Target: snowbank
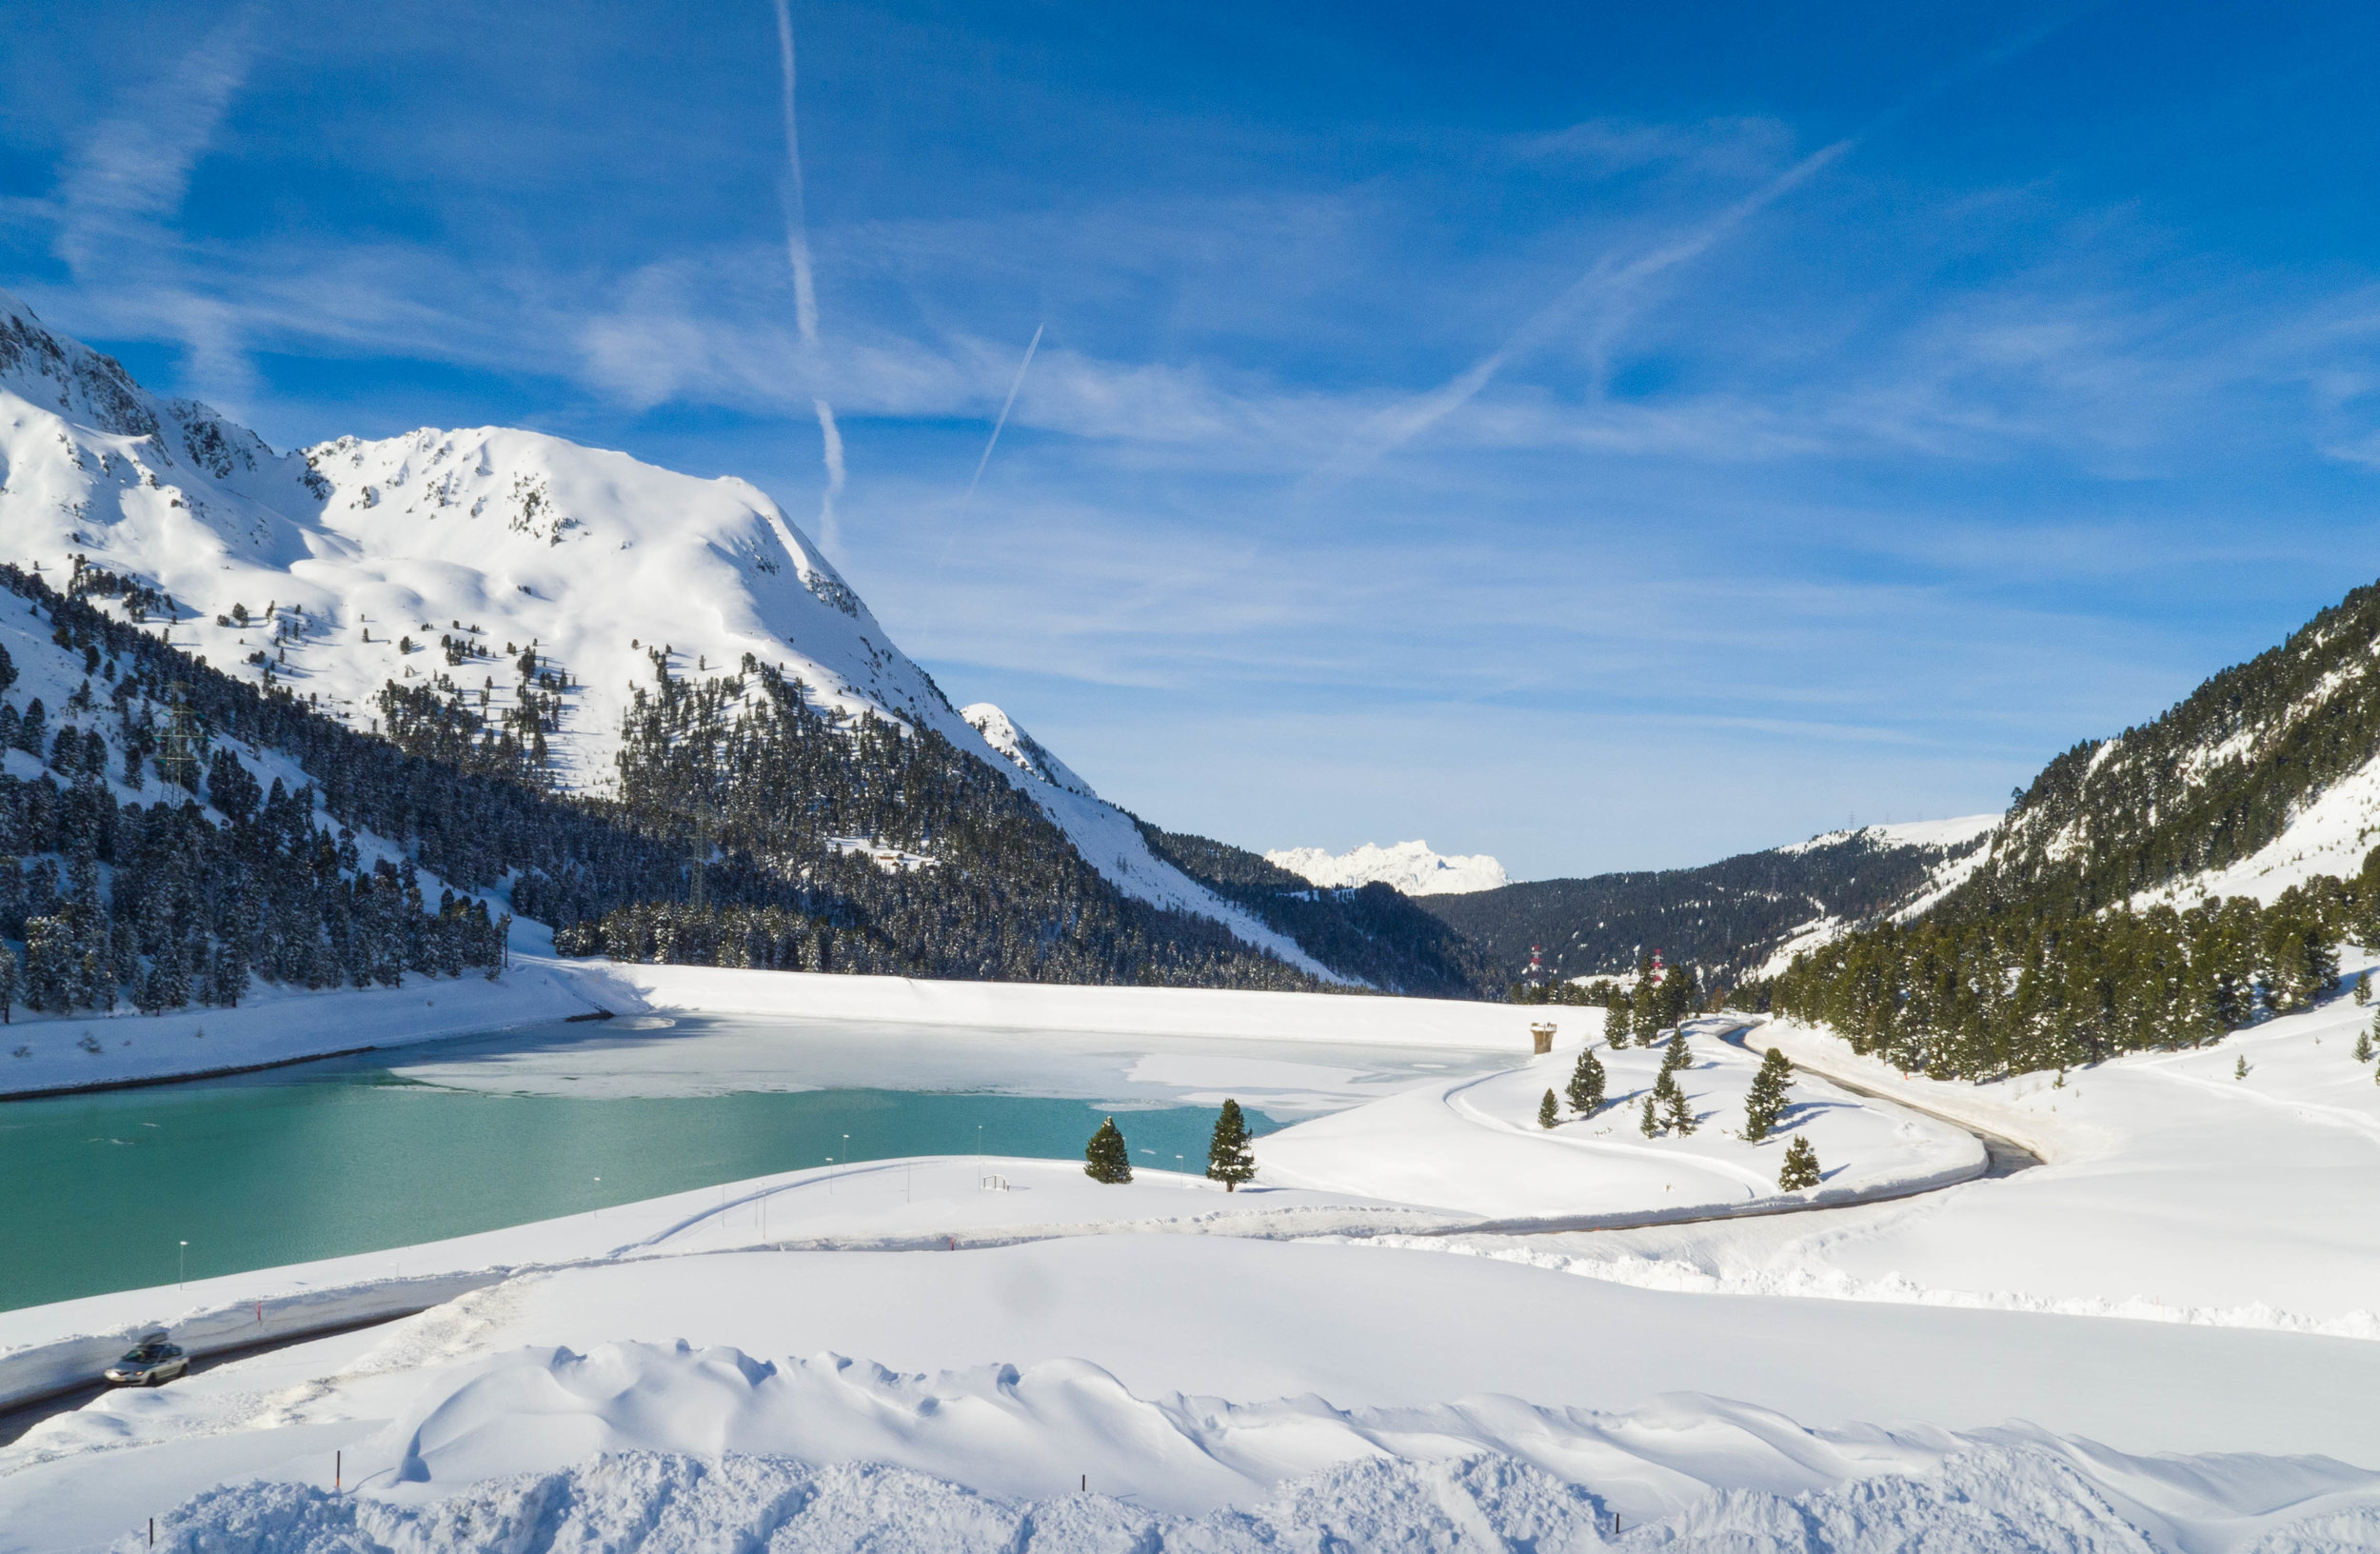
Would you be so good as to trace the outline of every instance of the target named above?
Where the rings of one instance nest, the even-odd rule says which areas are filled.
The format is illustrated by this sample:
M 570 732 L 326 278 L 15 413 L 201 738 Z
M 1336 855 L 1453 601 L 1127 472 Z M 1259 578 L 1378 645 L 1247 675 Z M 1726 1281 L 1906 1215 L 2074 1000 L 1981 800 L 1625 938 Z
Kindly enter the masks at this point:
M 1294 1548 L 1368 1551 L 1717 1547 L 1894 1554 L 1913 1548 L 1989 1552 L 2045 1544 L 2078 1554 L 2144 1549 L 2140 1523 L 2169 1531 L 2167 1545 L 2215 1551 L 2261 1530 L 2260 1550 L 2370 1548 L 2380 1524 L 2361 1483 L 2334 1484 L 2302 1464 L 2251 1462 L 2248 1487 L 2212 1464 L 2142 1464 L 2054 1441 L 1939 1446 L 1940 1460 L 1904 1477 L 1864 1470 L 1802 1493 L 1729 1487 L 1650 1523 L 1605 1509 L 1602 1496 L 1509 1455 L 1365 1457 L 1287 1482 L 1249 1505 L 1184 1518 L 1092 1490 L 1031 1500 L 986 1496 L 947 1479 L 873 1464 L 816 1466 L 793 1458 L 619 1452 L 561 1472 L 522 1475 L 423 1504 L 334 1494 L 311 1485 L 262 1484 L 212 1491 L 162 1523 L 163 1547 L 213 1553 L 368 1554 L 436 1547 L 604 1547 L 624 1554 L 706 1554 L 724 1546 L 814 1549 L 930 1548 L 954 1554 L 1260 1553 Z M 1672 1461 L 1641 1464 L 1675 1485 L 1691 1482 Z M 2109 1481 L 2165 1492 L 2145 1503 L 2121 1494 Z M 2272 1508 L 2272 1488 L 2302 1497 Z M 2198 1482 L 2176 1484 L 2167 1478 L 2178 1467 Z
M 2372 1529 L 2380 1475 L 2319 1455 L 2373 1461 L 2380 1424 L 2360 1402 L 2380 1380 L 2380 1345 L 2116 1324 L 1782 1301 L 1690 1302 L 1485 1262 L 1341 1246 L 1136 1237 L 1053 1242 L 957 1255 L 744 1252 L 608 1265 L 518 1280 L 382 1330 L 230 1365 L 155 1393 L 117 1393 L 0 1451 L 0 1551 L 96 1542 L 197 1495 L 160 1527 L 182 1547 L 327 1548 L 349 1525 L 367 1546 L 490 1546 L 498 1527 L 613 1529 L 611 1547 L 727 1547 L 743 1530 L 814 1548 L 969 1546 L 1051 1516 L 1059 1547 L 1211 1547 L 1200 1538 L 1327 1530 L 1352 1547 L 1597 1546 L 1615 1514 L 1644 1546 L 1856 1547 L 2228 1549 L 2311 1521 L 2308 1547 L 2348 1547 Z M 347 1493 L 327 1495 L 335 1449 Z
M 590 996 L 617 999 L 609 1007 L 835 1018 L 1016 1030 L 1095 1031 L 1387 1046 L 1419 1046 L 1528 1052 L 1532 1021 L 1546 1016 L 1542 1009 L 1465 1001 L 1259 991 L 942 981 L 604 962 L 566 963 L 590 979 Z
M 398 988 L 307 990 L 255 984 L 239 1008 L 187 1007 L 149 1017 L 131 1009 L 22 1020 L 0 1030 L 0 1098 L 188 1077 L 277 1065 L 335 1053 L 398 1046 L 569 1019 L 598 1007 L 582 992 L 583 981 L 556 964 L 516 959 L 515 968 L 492 982 L 474 972 L 455 980 L 407 973 Z
M 1260 1187 L 1229 1194 L 1203 1178 L 1143 1170 L 1129 1187 L 1090 1183 L 1078 1164 L 1035 1160 L 924 1157 L 781 1174 L 438 1242 L 0 1312 L 0 1407 L 86 1383 L 142 1332 L 167 1326 L 192 1354 L 204 1355 L 417 1310 L 524 1272 L 734 1246 L 819 1245 L 871 1249 L 998 1245 L 1061 1236 L 1147 1233 L 1251 1237 L 1360 1236 L 1445 1229 L 1467 1222 L 1463 1217 L 1354 1195 Z

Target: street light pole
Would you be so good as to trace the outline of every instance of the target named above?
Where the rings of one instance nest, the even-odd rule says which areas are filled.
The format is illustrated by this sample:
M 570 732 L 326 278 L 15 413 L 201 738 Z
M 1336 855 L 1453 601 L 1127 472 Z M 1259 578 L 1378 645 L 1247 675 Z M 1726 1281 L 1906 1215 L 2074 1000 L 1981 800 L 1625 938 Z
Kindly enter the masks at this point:
M 186 1265 L 188 1240 L 181 1240 L 178 1245 L 177 1259 L 177 1287 L 182 1287 L 186 1283 Z

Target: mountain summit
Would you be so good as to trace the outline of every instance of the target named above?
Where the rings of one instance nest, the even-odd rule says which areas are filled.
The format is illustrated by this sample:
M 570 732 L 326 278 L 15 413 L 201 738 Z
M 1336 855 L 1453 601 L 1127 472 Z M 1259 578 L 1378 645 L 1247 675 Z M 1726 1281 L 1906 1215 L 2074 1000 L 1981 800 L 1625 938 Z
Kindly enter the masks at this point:
M 286 454 L 197 401 L 157 399 L 112 359 L 48 328 L 22 301 L 0 291 L 0 552 L 64 584 L 80 557 L 171 601 L 149 619 L 171 643 L 252 684 L 279 687 L 361 730 L 393 729 L 399 716 L 506 727 L 538 753 L 541 780 L 568 792 L 609 792 L 634 690 L 663 674 L 698 679 L 756 663 L 799 683 L 809 705 L 844 721 L 868 714 L 936 732 L 1027 793 L 1098 872 L 1129 897 L 1214 919 L 1241 940 L 1325 980 L 1344 980 L 1284 936 L 1154 854 L 1137 826 L 991 707 L 981 731 L 902 650 L 824 555 L 764 492 L 739 478 L 702 480 L 526 429 L 424 429 L 379 441 L 344 437 Z
M 1335 855 L 1312 847 L 1265 853 L 1266 860 L 1324 887 L 1347 887 L 1379 881 L 1410 896 L 1477 891 L 1499 887 L 1511 883 L 1499 861 L 1489 855 L 1446 856 L 1432 851 L 1425 841 L 1417 840 L 1385 847 L 1367 843 L 1346 853 Z

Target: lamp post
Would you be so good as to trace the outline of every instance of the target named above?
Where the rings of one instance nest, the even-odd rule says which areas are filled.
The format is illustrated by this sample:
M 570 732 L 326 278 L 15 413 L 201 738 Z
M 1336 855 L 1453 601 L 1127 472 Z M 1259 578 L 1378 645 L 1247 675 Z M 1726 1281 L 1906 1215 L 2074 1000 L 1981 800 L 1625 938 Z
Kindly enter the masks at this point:
M 178 1243 L 177 1259 L 177 1287 L 182 1287 L 186 1281 L 186 1265 L 188 1240 L 182 1240 Z

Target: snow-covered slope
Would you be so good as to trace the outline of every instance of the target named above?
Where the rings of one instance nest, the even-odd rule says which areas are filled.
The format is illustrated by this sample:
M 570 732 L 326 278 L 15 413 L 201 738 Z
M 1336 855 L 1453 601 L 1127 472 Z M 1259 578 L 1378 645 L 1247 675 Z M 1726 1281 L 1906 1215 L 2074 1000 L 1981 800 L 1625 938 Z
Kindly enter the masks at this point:
M 1326 968 L 1153 854 L 1130 818 L 1107 804 L 995 708 L 977 708 L 1006 744 L 988 740 L 900 649 L 836 569 L 766 494 L 741 479 L 700 480 L 537 432 L 506 428 L 426 429 L 376 442 L 347 437 L 286 454 L 196 402 L 157 400 L 113 361 L 46 327 L 21 302 L 0 291 L 0 558 L 37 568 L 63 588 L 76 556 L 170 594 L 178 618 L 152 627 L 228 673 L 278 683 L 359 727 L 374 727 L 383 687 L 446 680 L 497 713 L 518 704 L 524 651 L 561 685 L 561 727 L 548 742 L 558 780 L 584 792 L 605 787 L 632 686 L 652 681 L 659 652 L 676 676 L 732 672 L 747 653 L 801 678 L 815 703 L 931 728 L 1005 774 L 1040 804 L 1092 866 L 1130 896 L 1218 919 L 1240 937 L 1320 976 Z
M 988 745 L 1027 775 L 1054 787 L 1087 798 L 1098 799 L 1096 791 L 997 706 L 989 703 L 977 703 L 961 709 L 961 716 L 980 733 Z
M 2136 910 L 2161 902 L 2187 907 L 2205 898 L 2249 897 L 2268 906 L 2290 888 L 2319 876 L 2353 878 L 2380 834 L 2380 756 L 2317 793 L 2294 810 L 2282 833 L 2248 857 L 2219 868 L 2202 871 L 2137 894 L 2130 903 Z
M 1510 883 L 1501 863 L 1490 855 L 1438 855 L 1429 848 L 1425 841 L 1418 840 L 1386 847 L 1367 843 L 1346 853 L 1334 855 L 1315 847 L 1266 852 L 1266 861 L 1326 887 L 1344 887 L 1377 882 L 1386 883 L 1409 896 L 1464 892 L 1496 888 Z
M 1881 847 L 1918 847 L 1955 850 L 1985 836 L 2001 822 L 2000 814 L 1993 813 L 1939 820 L 1884 824 L 1827 832 L 1776 850 L 1793 855 L 1864 837 Z

